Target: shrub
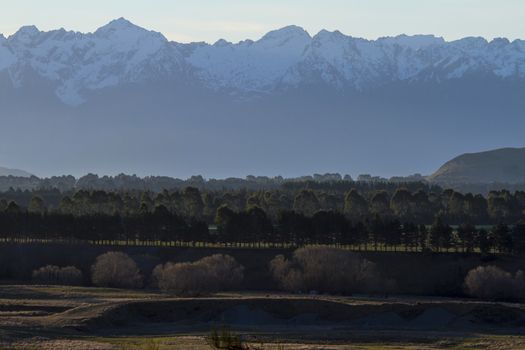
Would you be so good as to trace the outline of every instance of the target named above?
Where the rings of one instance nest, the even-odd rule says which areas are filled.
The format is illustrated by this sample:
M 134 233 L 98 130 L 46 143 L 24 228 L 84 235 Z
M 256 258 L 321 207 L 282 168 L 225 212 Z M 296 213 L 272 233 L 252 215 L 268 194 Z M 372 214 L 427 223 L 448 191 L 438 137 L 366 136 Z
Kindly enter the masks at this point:
M 93 284 L 97 286 L 120 288 L 139 288 L 142 286 L 143 278 L 134 260 L 124 253 L 120 252 L 108 252 L 97 257 L 95 263 L 91 266 Z
M 163 265 L 158 265 L 153 271 L 153 278 L 156 282 L 161 290 L 172 292 L 179 295 L 191 296 L 207 294 L 223 290 L 230 290 L 238 287 L 242 281 L 244 268 L 235 261 L 235 259 L 228 255 L 216 254 L 192 263 L 187 262 L 183 263 L 173 263 L 169 262 Z
M 198 264 L 203 266 L 207 272 L 210 279 L 214 280 L 217 290 L 231 290 L 239 287 L 244 277 L 244 267 L 237 262 L 234 258 L 229 255 L 215 254 L 216 255 L 209 256 L 202 259 L 197 262 Z
M 155 281 L 157 280 L 159 288 L 164 291 L 169 291 L 179 295 L 201 295 L 207 292 L 215 291 L 215 286 L 210 284 L 214 282 L 209 280 L 204 266 L 192 263 L 166 263 L 164 266 L 160 265 L 155 268 L 153 272 Z
M 258 350 L 258 348 L 254 347 L 244 344 L 240 337 L 234 333 L 227 327 L 223 327 L 219 330 L 213 329 L 210 334 L 206 339 L 207 343 L 212 349 L 217 350 Z
M 44 284 L 71 285 L 82 285 L 83 276 L 81 271 L 75 267 L 71 266 L 61 268 L 57 266 L 52 265 L 48 265 L 33 271 L 32 276 L 33 281 L 37 283 Z
M 465 283 L 464 284 L 466 293 L 471 296 L 484 299 L 501 300 L 519 299 L 524 297 L 525 291 L 525 280 L 522 270 L 518 271 L 514 276 L 510 273 L 503 270 L 495 266 L 480 266 L 469 271 L 465 279 Z
M 384 291 L 385 287 L 380 279 L 374 264 L 354 253 L 342 249 L 322 247 L 305 247 L 296 250 L 290 260 L 281 255 L 275 257 L 270 263 L 270 269 L 273 276 L 283 290 L 294 292 L 318 292 L 344 294 L 350 294 L 355 292 Z

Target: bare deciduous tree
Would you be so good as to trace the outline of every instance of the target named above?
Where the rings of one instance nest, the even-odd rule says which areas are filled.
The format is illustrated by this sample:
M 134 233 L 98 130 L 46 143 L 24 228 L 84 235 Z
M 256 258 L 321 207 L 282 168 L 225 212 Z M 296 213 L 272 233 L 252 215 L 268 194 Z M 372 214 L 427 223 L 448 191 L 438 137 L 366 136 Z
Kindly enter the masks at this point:
M 156 282 L 161 290 L 172 292 L 179 295 L 191 296 L 207 294 L 223 290 L 230 290 L 238 287 L 243 278 L 243 272 L 244 268 L 235 261 L 235 259 L 228 255 L 217 254 L 202 259 L 192 263 L 187 262 L 183 263 L 167 263 L 163 265 L 158 265 L 153 272 L 153 278 Z
M 322 247 L 305 247 L 296 250 L 290 260 L 281 255 L 275 257 L 270 263 L 270 269 L 275 279 L 284 290 L 295 292 L 309 292 L 313 291 L 342 294 L 350 294 L 356 292 L 385 291 L 386 286 L 380 279 L 374 264 L 354 253 L 342 249 Z
M 81 271 L 75 267 L 71 266 L 61 268 L 57 266 L 52 265 L 48 265 L 33 271 L 32 278 L 34 282 L 42 284 L 74 285 L 78 285 L 82 284 L 83 276 Z
M 465 290 L 468 295 L 484 299 L 500 300 L 517 299 L 522 298 L 525 294 L 525 281 L 523 272 L 520 270 L 514 276 L 510 273 L 503 270 L 495 266 L 480 266 L 469 271 L 465 279 Z
M 97 257 L 96 262 L 91 266 L 93 284 L 104 287 L 127 288 L 139 288 L 142 286 L 143 278 L 134 260 L 124 253 L 120 252 L 108 252 Z

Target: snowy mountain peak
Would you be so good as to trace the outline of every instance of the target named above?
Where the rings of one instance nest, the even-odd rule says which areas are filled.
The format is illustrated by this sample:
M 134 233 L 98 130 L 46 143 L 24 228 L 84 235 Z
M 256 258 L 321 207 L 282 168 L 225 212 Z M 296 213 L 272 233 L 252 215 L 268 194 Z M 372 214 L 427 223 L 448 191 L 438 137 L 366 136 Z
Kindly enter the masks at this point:
M 424 48 L 435 45 L 441 45 L 445 43 L 445 40 L 441 37 L 437 37 L 433 35 L 417 35 L 409 36 L 404 34 L 393 37 L 384 37 L 377 40 L 381 42 L 392 45 L 398 45 L 404 47 L 409 47 L 414 50 L 418 50 Z
M 159 33 L 154 31 L 150 31 L 134 24 L 124 18 L 120 18 L 110 22 L 106 25 L 96 30 L 94 34 L 97 37 L 108 39 L 124 41 L 132 41 L 146 37 L 151 37 L 159 40 L 168 41 L 163 35 Z
M 313 38 L 315 40 L 323 40 L 337 38 L 349 38 L 351 37 L 346 36 L 339 31 L 338 30 L 334 31 L 329 31 L 325 29 L 321 29 Z
M 97 29 L 97 32 L 101 33 L 111 31 L 134 29 L 138 28 L 143 29 L 124 18 L 122 17 L 111 21 L 107 24 Z
M 231 45 L 232 43 L 227 41 L 224 39 L 220 39 L 216 41 L 213 45 L 213 46 L 218 47 L 223 47 Z
M 70 105 L 78 105 L 88 100 L 91 92 L 133 83 L 171 80 L 178 83 L 188 81 L 213 90 L 223 90 L 238 96 L 277 92 L 310 83 L 325 84 L 337 89 L 354 89 L 359 91 L 398 81 L 437 81 L 462 78 L 465 74 L 478 72 L 504 79 L 510 77 L 525 78 L 525 41 L 516 40 L 511 43 L 506 39 L 494 39 L 490 43 L 483 38 L 470 37 L 450 42 L 433 35 L 402 35 L 371 40 L 352 37 L 337 31 L 322 30 L 313 37 L 301 27 L 292 25 L 269 32 L 257 41 L 248 40 L 232 43 L 222 39 L 211 45 L 204 43 L 181 44 L 168 41 L 162 34 L 142 28 L 120 17 L 91 33 L 85 34 L 62 29 L 42 33 L 34 26 L 23 27 L 7 39 L 0 35 L 0 73 L 6 72 L 14 86 L 23 87 L 28 78 L 40 77 L 55 87 L 55 95 L 63 102 Z
M 493 40 L 489 42 L 489 45 L 502 47 L 506 46 L 510 44 L 510 41 L 506 38 L 494 38 Z
M 485 38 L 481 37 L 466 37 L 452 42 L 453 45 L 454 43 L 457 47 L 469 50 L 480 48 L 485 48 L 488 43 L 488 42 Z
M 307 31 L 300 27 L 295 25 L 291 25 L 275 30 L 269 32 L 260 39 L 262 40 L 266 40 L 287 39 L 292 37 L 311 38 Z
M 9 37 L 9 41 L 10 41 L 21 44 L 26 44 L 24 45 L 31 44 L 33 40 L 34 41 L 37 36 L 41 33 L 37 27 L 33 25 L 27 25 L 29 26 L 24 26 L 20 28 L 17 32 Z

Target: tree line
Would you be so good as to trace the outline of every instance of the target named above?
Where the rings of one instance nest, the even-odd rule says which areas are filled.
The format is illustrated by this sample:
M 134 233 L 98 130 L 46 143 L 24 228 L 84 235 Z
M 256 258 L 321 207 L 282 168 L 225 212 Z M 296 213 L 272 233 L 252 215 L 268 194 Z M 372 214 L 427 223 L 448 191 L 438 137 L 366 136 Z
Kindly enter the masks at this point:
M 353 221 L 340 212 L 321 210 L 310 216 L 293 211 L 281 211 L 275 225 L 271 221 L 260 208 L 255 207 L 239 212 L 235 212 L 223 205 L 218 211 L 216 220 L 218 231 L 217 238 L 225 242 L 288 242 L 296 246 L 318 244 L 340 246 L 351 246 L 359 250 L 380 250 L 431 251 L 440 252 L 444 251 L 469 252 L 478 251 L 482 253 L 498 252 L 513 254 L 525 254 L 525 221 L 512 226 L 502 223 L 486 228 L 480 228 L 468 222 L 455 227 L 444 222 L 441 216 L 437 216 L 429 226 L 410 222 L 402 222 L 396 218 L 376 216 L 362 220 Z
M 11 201 L 5 210 L 0 213 L 0 237 L 4 239 L 76 240 L 87 241 L 129 241 L 133 240 L 170 242 L 174 241 L 189 242 L 210 242 L 208 224 L 195 218 L 186 220 L 177 214 L 169 212 L 166 207 L 159 205 L 152 211 L 146 210 L 144 206 L 138 212 L 128 215 L 97 213 L 91 213 L 76 215 L 57 211 L 49 212 L 38 212 L 27 210 L 23 210 Z
M 98 211 L 76 212 L 74 205 L 66 210 L 46 211 L 41 199 L 33 199 L 27 210 L 11 201 L 0 213 L 0 238 L 99 241 L 123 241 L 198 242 L 257 245 L 266 244 L 278 245 L 283 243 L 299 246 L 314 244 L 322 244 L 338 246 L 350 246 L 358 250 L 390 250 L 423 251 L 500 252 L 518 254 L 525 253 L 525 223 L 519 222 L 515 225 L 497 224 L 488 229 L 479 228 L 470 223 L 464 223 L 454 228 L 439 215 L 434 218 L 431 225 L 419 224 L 412 221 L 402 221 L 396 217 L 375 215 L 354 219 L 343 212 L 331 210 L 319 210 L 310 215 L 294 210 L 280 210 L 274 220 L 259 206 L 253 205 L 246 209 L 237 211 L 224 204 L 217 209 L 214 221 L 216 229 L 210 230 L 207 222 L 201 218 L 181 215 L 158 203 L 151 210 L 147 203 L 142 203 L 137 211 L 104 213 L 102 205 Z M 186 211 L 192 213 L 195 204 L 188 199 Z M 191 189 L 192 194 L 196 194 L 195 189 Z
M 254 207 L 261 208 L 275 224 L 279 214 L 284 211 L 292 211 L 312 217 L 317 211 L 332 211 L 341 213 L 355 222 L 373 218 L 377 215 L 383 218 L 394 218 L 404 222 L 429 225 L 437 215 L 452 226 L 467 222 L 479 225 L 491 225 L 499 223 L 513 224 L 525 218 L 525 192 L 521 191 L 511 192 L 504 190 L 490 192 L 486 197 L 479 194 L 465 194 L 449 189 L 445 190 L 420 183 L 403 184 L 385 183 L 363 183 L 337 182 L 315 183 L 305 182 L 284 185 L 280 189 L 264 190 L 249 190 L 245 189 L 233 190 L 205 190 L 190 186 L 180 189 L 157 192 L 133 190 L 112 191 L 96 190 L 84 190 L 65 192 L 54 189 L 29 191 L 11 190 L 0 193 L 0 211 L 5 210 L 10 202 L 14 202 L 25 211 L 40 213 L 55 213 L 68 214 L 76 216 L 97 214 L 129 216 L 145 210 L 151 212 L 158 206 L 163 206 L 170 212 L 186 219 L 195 218 L 213 225 L 218 208 L 225 205 L 232 210 L 239 212 Z
M 141 177 L 134 175 L 121 174 L 114 176 L 100 176 L 91 173 L 78 178 L 71 175 L 54 176 L 45 178 L 41 178 L 34 176 L 27 177 L 9 176 L 0 176 L 0 191 L 6 191 L 10 188 L 24 190 L 57 189 L 61 191 L 88 190 L 103 190 L 107 191 L 124 190 L 132 190 L 160 192 L 166 189 L 178 189 L 190 186 L 208 190 L 239 189 L 244 188 L 253 190 L 262 189 L 275 189 L 286 183 L 305 182 L 325 183 L 330 182 L 354 182 L 349 175 L 342 175 L 337 173 L 317 174 L 292 178 L 284 178 L 280 176 L 271 177 L 250 175 L 243 178 L 232 177 L 223 179 L 206 179 L 200 175 L 192 176 L 186 179 L 182 179 L 165 176 L 151 176 Z M 407 178 L 395 178 L 398 182 L 415 180 L 411 177 Z

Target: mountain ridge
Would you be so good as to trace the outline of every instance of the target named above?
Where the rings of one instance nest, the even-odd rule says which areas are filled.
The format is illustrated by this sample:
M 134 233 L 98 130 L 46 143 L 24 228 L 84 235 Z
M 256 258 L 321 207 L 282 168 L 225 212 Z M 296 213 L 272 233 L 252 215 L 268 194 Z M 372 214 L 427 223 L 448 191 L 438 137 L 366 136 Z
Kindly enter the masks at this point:
M 395 81 L 428 80 L 438 81 L 459 78 L 471 72 L 484 72 L 502 78 L 525 78 L 525 40 L 495 39 L 491 41 L 472 37 L 451 41 L 432 35 L 401 35 L 370 40 L 349 36 L 336 31 L 323 30 L 312 36 L 301 27 L 293 25 L 270 31 L 257 40 L 246 40 L 236 43 L 220 40 L 213 44 L 201 43 L 179 43 L 168 40 L 160 33 L 142 28 L 123 18 L 118 18 L 90 33 L 81 33 L 62 29 L 44 32 L 33 26 L 24 26 L 11 36 L 0 40 L 0 71 L 7 71 L 14 86 L 24 85 L 25 70 L 31 69 L 39 76 L 55 85 L 55 93 L 63 103 L 74 106 L 87 102 L 89 93 L 106 87 L 151 80 L 166 79 L 195 82 L 211 89 L 233 91 L 236 96 L 257 93 L 272 93 L 306 83 L 319 82 L 341 89 L 361 90 L 379 86 Z
M 169 41 L 162 35 L 117 19 L 96 34 L 64 31 L 40 32 L 34 28 L 25 28 L 16 41 L 14 37 L 0 39 L 0 117 L 5 127 L 0 128 L 0 149 L 3 162 L 17 168 L 34 170 L 39 175 L 101 173 L 164 174 L 181 178 L 201 173 L 217 178 L 271 173 L 291 177 L 307 173 L 369 173 L 387 177 L 412 173 L 431 173 L 451 156 L 468 150 L 523 145 L 525 98 L 525 53 L 523 41 L 508 42 L 471 38 L 449 43 L 432 36 L 402 36 L 371 41 L 347 36 L 339 32 L 322 31 L 313 36 L 296 26 L 271 32 L 256 41 L 181 44 Z

